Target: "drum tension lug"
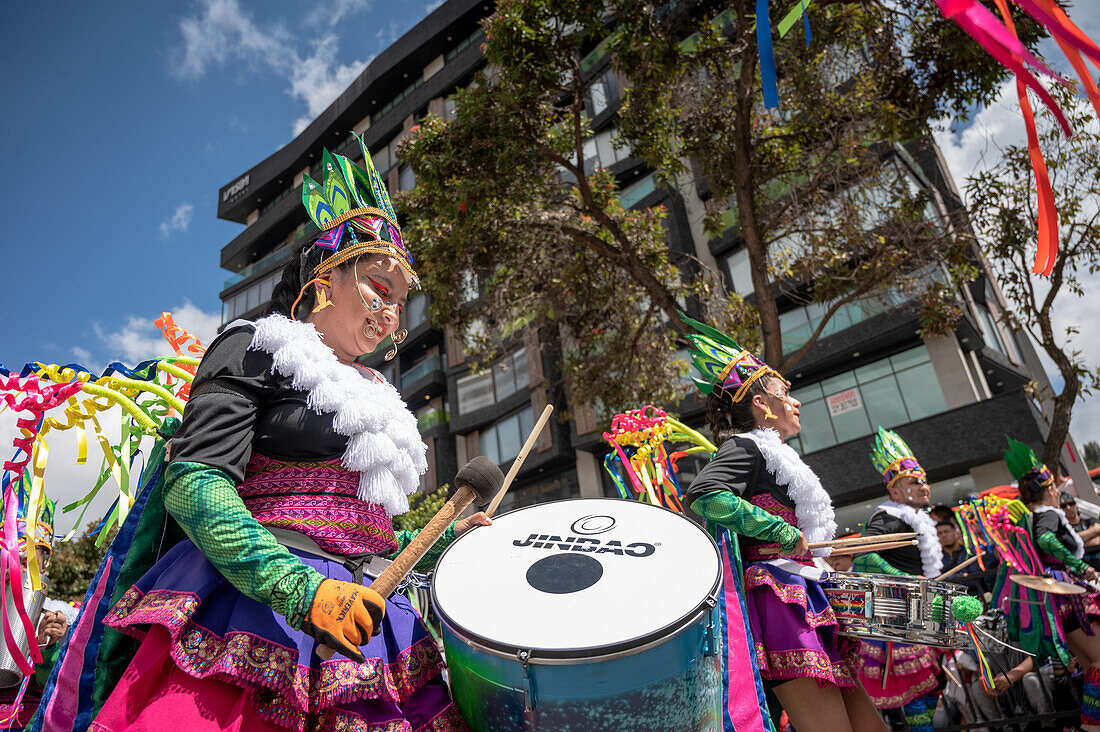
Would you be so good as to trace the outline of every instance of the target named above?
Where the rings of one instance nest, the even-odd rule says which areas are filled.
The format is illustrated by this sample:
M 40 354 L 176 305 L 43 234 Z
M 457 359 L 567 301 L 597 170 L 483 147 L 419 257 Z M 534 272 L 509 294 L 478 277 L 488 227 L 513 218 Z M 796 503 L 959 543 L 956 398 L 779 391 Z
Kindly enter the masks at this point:
M 707 625 L 704 631 L 702 653 L 704 657 L 709 657 L 716 656 L 718 651 L 718 646 L 716 634 L 715 613 L 715 609 L 717 602 L 716 598 L 708 597 L 704 602 L 709 606 L 708 619 Z
M 524 675 L 523 687 L 524 701 L 524 709 L 525 713 L 532 713 L 537 705 L 535 682 L 531 669 L 529 665 L 530 652 L 526 650 L 522 650 L 517 653 L 517 658 L 522 664 Z

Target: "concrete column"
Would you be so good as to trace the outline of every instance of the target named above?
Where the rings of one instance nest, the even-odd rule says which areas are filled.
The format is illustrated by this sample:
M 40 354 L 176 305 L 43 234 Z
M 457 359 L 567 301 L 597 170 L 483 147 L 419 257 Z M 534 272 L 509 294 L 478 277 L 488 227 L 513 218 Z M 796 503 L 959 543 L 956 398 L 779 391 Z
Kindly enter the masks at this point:
M 999 485 L 1007 485 L 1015 482 L 1003 460 L 970 468 L 969 473 L 974 481 L 976 490 L 980 492 Z
M 965 356 L 954 335 L 933 338 L 927 337 L 923 339 L 945 398 L 948 408 L 953 409 L 977 402 L 981 391 L 974 383 L 970 372 L 965 363 Z
M 699 196 L 695 178 L 691 173 L 691 162 L 686 159 L 681 159 L 687 170 L 676 178 L 676 186 L 681 196 L 687 215 L 696 255 L 701 263 L 719 273 L 720 267 L 709 249 L 709 236 L 705 230 L 704 221 L 706 215 L 705 204 Z
M 593 453 L 581 450 L 575 450 L 575 461 L 581 498 L 595 498 L 603 495 L 599 461 Z

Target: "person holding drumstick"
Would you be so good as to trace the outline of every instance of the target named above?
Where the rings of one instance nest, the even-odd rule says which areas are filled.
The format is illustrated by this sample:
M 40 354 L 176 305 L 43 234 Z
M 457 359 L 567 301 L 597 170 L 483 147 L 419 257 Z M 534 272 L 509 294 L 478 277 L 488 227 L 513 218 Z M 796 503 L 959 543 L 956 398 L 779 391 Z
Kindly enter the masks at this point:
M 1071 595 L 1055 594 L 1016 586 L 1006 577 L 1008 562 L 1003 562 L 994 593 L 1000 607 L 1005 609 L 1007 630 L 1010 641 L 1038 658 L 1055 657 L 1068 664 L 1071 653 L 1084 671 L 1081 716 L 1081 729 L 1100 730 L 1100 606 L 1095 588 L 1084 594 Z M 1059 505 L 1060 498 L 1052 473 L 1026 444 L 1009 438 L 1009 447 L 1005 452 L 1006 462 L 1010 472 L 1017 481 L 1021 499 L 1032 511 L 1018 521 L 1026 528 L 1043 567 L 1057 580 L 1075 584 L 1081 579 L 1095 583 L 1098 577 L 1095 569 L 1083 561 L 1084 547 L 1081 539 L 1070 525 Z M 1011 597 L 1013 589 L 1022 596 Z
M 719 450 L 686 490 L 691 510 L 702 516 L 720 544 L 724 561 L 735 562 L 738 537 L 744 558 L 744 602 L 760 677 L 773 690 L 796 729 L 843 732 L 887 729 L 856 678 L 855 653 L 841 651 L 837 620 L 820 584 L 821 571 L 813 567 L 807 542 L 831 540 L 837 530 L 830 498 L 815 474 L 784 441 L 800 432 L 799 402 L 789 395 L 790 385 L 781 375 L 724 334 L 704 324 L 684 318 L 698 332 L 690 335 L 692 360 L 704 378 L 694 380 L 706 398 L 708 420 Z M 761 550 L 778 545 L 790 559 L 782 560 Z M 724 711 L 724 730 L 733 730 L 730 699 Z M 741 690 L 727 689 L 728 697 Z
M 919 575 L 932 579 L 942 574 L 943 552 L 934 522 L 926 510 L 930 504 L 930 491 L 925 472 L 903 439 L 894 432 L 879 426 L 870 457 L 875 469 L 882 474 L 889 500 L 879 505 L 863 530 L 863 536 L 917 532 L 917 545 L 861 554 L 854 559 L 853 568 L 860 572 L 897 575 Z M 932 720 L 943 686 L 942 672 L 938 660 L 940 652 L 933 647 L 860 639 L 860 653 L 862 660 L 861 681 L 878 709 L 901 708 L 910 730 L 924 732 L 932 730 Z
M 382 597 L 363 584 L 372 567 L 410 543 L 416 532 L 394 532 L 392 517 L 408 510 L 407 496 L 417 490 L 426 467 L 425 449 L 414 418 L 393 385 L 355 360 L 389 342 L 400 344 L 399 317 L 410 288 L 419 284 L 384 186 L 361 139 L 364 171 L 342 155 L 322 154 L 322 183 L 304 178 L 303 201 L 322 234 L 292 257 L 274 291 L 268 317 L 229 324 L 202 357 L 180 429 L 173 435 L 163 501 L 186 535 L 134 584 L 108 615 L 106 623 L 144 640 L 90 728 L 99 732 L 130 730 L 425 730 L 443 732 L 467 729 L 442 677 L 443 662 L 435 641 L 404 596 Z M 421 564 L 429 568 L 447 543 L 474 526 L 491 523 L 482 512 L 454 523 Z M 323 644 L 343 654 L 326 661 L 317 654 Z

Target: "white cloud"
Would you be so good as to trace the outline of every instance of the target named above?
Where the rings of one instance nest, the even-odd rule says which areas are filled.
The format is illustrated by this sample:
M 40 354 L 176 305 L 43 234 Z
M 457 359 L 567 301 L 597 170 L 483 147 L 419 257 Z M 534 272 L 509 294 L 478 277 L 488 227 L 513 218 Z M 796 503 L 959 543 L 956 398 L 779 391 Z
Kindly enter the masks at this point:
M 336 99 L 354 80 L 368 63 L 370 59 L 334 66 L 330 59 L 335 58 L 338 48 L 338 38 L 330 33 L 318 41 L 315 45 L 312 54 L 296 63 L 290 74 L 288 94 L 305 102 L 307 106 L 307 114 L 295 120 L 293 133 L 296 137 L 310 122 Z
M 70 349 L 71 354 L 76 360 L 76 362 L 87 367 L 92 361 L 93 357 L 90 351 L 79 346 L 75 346 Z
M 113 330 L 106 329 L 98 323 L 93 323 L 93 328 L 101 343 L 100 350 L 105 350 L 109 355 L 106 362 L 119 361 L 129 366 L 145 360 L 171 355 L 171 349 L 159 330 L 153 323 L 160 313 L 151 313 L 143 317 L 129 316 L 121 327 Z M 204 344 L 208 344 L 216 335 L 220 320 L 220 313 L 208 313 L 186 300 L 183 305 L 170 310 L 176 324 L 194 335 Z
M 1026 133 L 1013 80 L 1002 85 L 996 101 L 975 115 L 971 124 L 955 134 L 948 129 L 949 120 L 941 120 L 935 138 L 943 153 L 949 168 L 964 198 L 967 177 L 989 170 L 1000 161 L 1003 149 L 1010 145 L 1026 145 Z M 1100 341 L 1095 330 L 1095 306 L 1087 297 L 1077 297 L 1063 290 L 1055 306 L 1052 319 L 1056 334 L 1064 334 L 1067 327 L 1075 326 L 1081 333 L 1070 341 L 1070 350 L 1080 349 L 1086 364 L 1094 369 L 1100 365 Z M 1071 433 L 1080 445 L 1089 440 L 1100 440 L 1100 394 L 1078 400 L 1074 408 Z M 1100 4 L 1073 14 L 1076 21 L 1095 37 L 1100 37 Z M 1100 274 L 1090 275 L 1082 273 L 1081 280 L 1086 293 L 1100 292 Z M 1062 382 L 1053 363 L 1041 350 L 1037 349 L 1044 367 L 1052 381 L 1059 387 Z M 1061 71 L 1065 65 L 1059 53 L 1048 53 L 1053 65 Z M 1035 96 L 1030 99 L 1037 116 L 1048 114 Z M 1036 278 L 1035 283 L 1041 297 L 1046 284 L 1046 279 Z M 1085 7 L 1080 4 L 1075 10 Z
M 168 219 L 160 223 L 159 228 L 162 237 L 167 238 L 174 232 L 183 232 L 188 229 L 194 209 L 193 205 L 183 201 L 175 210 L 172 216 Z
M 288 83 L 287 94 L 305 103 L 307 112 L 293 123 L 293 131 L 296 136 L 346 88 L 362 71 L 373 56 L 346 64 L 337 62 L 339 37 L 330 32 L 314 43 L 310 54 L 303 58 L 297 50 L 303 44 L 281 24 L 257 25 L 235 0 L 203 0 L 199 14 L 180 20 L 182 47 L 177 54 L 173 71 L 180 78 L 194 80 L 201 78 L 212 68 L 238 62 L 251 71 L 269 71 L 285 78 Z M 341 20 L 370 7 L 370 0 L 338 0 L 318 13 L 319 6 L 309 6 L 308 25 L 327 24 L 331 29 Z M 395 38 L 396 24 L 385 33 Z

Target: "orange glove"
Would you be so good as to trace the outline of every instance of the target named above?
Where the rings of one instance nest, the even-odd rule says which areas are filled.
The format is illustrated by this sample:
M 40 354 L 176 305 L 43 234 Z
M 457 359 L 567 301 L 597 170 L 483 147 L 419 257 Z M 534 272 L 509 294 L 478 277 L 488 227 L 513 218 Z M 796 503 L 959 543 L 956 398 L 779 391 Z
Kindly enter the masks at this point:
M 363 656 L 357 647 L 366 642 L 379 629 L 385 610 L 385 600 L 372 589 L 349 582 L 326 578 L 319 586 L 302 629 L 323 644 L 342 653 L 349 658 L 361 662 L 365 661 Z

